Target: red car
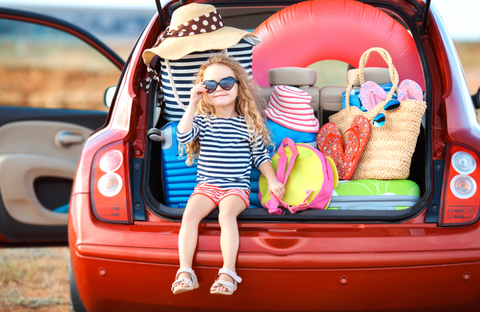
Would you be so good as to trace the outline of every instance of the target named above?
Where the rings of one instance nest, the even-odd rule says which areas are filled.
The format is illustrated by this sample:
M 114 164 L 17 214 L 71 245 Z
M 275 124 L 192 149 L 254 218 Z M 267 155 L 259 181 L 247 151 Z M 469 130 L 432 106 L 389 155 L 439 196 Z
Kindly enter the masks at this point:
M 187 1 L 166 4 L 145 28 L 123 69 L 104 125 L 105 113 L 0 106 L 0 244 L 8 246 L 69 244 L 71 258 L 70 279 L 72 306 L 75 311 L 160 311 L 164 310 L 342 311 L 480 311 L 480 189 L 480 127 L 454 46 L 434 5 L 420 0 L 354 1 L 350 0 L 279 1 L 212 1 L 228 25 L 252 31 L 263 40 L 253 51 L 253 78 L 268 89 L 266 75 L 268 69 L 286 67 L 315 67 L 314 63 L 326 60 L 343 61 L 345 70 L 334 67 L 327 72 L 318 71 L 318 76 L 344 76 L 348 64 L 356 67 L 363 51 L 378 45 L 389 51 L 401 78 L 414 79 L 423 88 L 427 108 L 407 179 L 418 185 L 419 197 L 398 209 L 379 204 L 385 195 L 374 194 L 365 201 L 354 201 L 345 209 L 313 210 L 273 217 L 263 208 L 248 208 L 238 216 L 240 243 L 236 270 L 243 280 L 233 297 L 211 296 L 208 290 L 222 262 L 219 239 L 220 229 L 215 210 L 200 223 L 198 243 L 193 265 L 200 284 L 199 290 L 176 296 L 169 291 L 179 265 L 177 243 L 184 208 L 168 200 L 162 157 L 162 144 L 149 136 L 152 132 L 165 137 L 166 121 L 157 112 L 163 95 L 161 83 L 152 81 L 147 92 L 144 86 L 149 74 L 142 57 L 143 51 L 152 47 L 167 24 L 174 8 Z M 99 42 L 73 26 L 36 15 L 1 9 L 0 23 L 35 23 L 73 34 L 105 55 L 119 69 L 124 63 Z M 328 121 L 327 117 L 340 109 L 343 87 L 325 85 L 318 90 L 316 113 L 322 124 Z M 67 214 L 53 212 L 67 202 L 71 188 L 67 236 Z M 386 67 L 379 57 L 367 65 Z M 79 154 L 79 162 L 74 179 L 72 173 Z M 89 131 L 100 127 L 83 142 Z M 58 157 L 61 150 L 67 160 Z M 478 92 L 473 98 L 478 103 Z

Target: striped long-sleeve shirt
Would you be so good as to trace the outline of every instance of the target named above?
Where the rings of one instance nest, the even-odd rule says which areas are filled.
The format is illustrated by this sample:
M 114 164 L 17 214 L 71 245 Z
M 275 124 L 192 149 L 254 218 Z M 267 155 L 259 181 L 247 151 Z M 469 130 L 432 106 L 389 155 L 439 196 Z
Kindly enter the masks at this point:
M 231 189 L 233 188 L 250 190 L 250 175 L 252 163 L 257 167 L 266 161 L 271 161 L 268 150 L 263 143 L 261 135 L 255 135 L 255 141 L 251 140 L 248 134 L 247 125 L 243 116 L 239 116 L 232 118 L 223 118 L 201 115 L 196 115 L 193 120 L 193 125 L 192 130 L 186 133 L 177 133 L 177 138 L 180 144 L 185 144 L 194 140 L 199 136 L 200 144 L 200 150 L 197 167 L 197 182 L 203 182 L 217 186 L 223 189 Z
M 210 51 L 196 52 L 188 54 L 178 60 L 171 60 L 169 61 L 173 82 L 170 78 L 167 68 L 167 64 L 164 59 L 160 59 L 162 74 L 162 86 L 165 97 L 165 112 L 168 121 L 179 121 L 185 112 L 178 104 L 173 89 L 173 84 L 180 100 L 186 108 L 190 100 L 190 91 L 193 87 L 200 66 L 207 61 L 209 57 L 216 53 L 223 52 L 220 50 L 208 50 Z M 252 75 L 252 53 L 253 45 L 243 38 L 239 43 L 232 47 L 228 48 L 227 55 L 238 61 L 249 75 Z
M 167 69 L 167 65 L 164 59 L 160 59 L 161 63 L 161 77 L 163 90 L 164 94 L 166 119 L 169 121 L 179 121 L 184 113 L 184 111 L 177 102 L 173 88 L 173 83 L 181 102 L 186 107 L 189 105 L 190 93 L 196 79 L 196 75 L 201 65 L 205 63 L 209 57 L 216 53 L 220 53 L 222 50 L 210 50 L 201 52 L 194 52 L 185 56 L 178 60 L 170 60 L 169 63 L 171 70 L 173 81 L 171 80 Z M 243 39 L 238 44 L 228 49 L 227 55 L 237 60 L 250 76 L 252 72 L 252 44 Z

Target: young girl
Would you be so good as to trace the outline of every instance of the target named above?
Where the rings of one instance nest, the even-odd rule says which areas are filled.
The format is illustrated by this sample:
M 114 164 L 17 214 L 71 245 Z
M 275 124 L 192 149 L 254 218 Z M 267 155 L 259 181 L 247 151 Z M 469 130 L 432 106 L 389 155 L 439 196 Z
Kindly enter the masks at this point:
M 235 265 L 239 244 L 239 235 L 236 217 L 249 206 L 250 182 L 250 174 L 252 162 L 268 180 L 269 190 L 280 199 L 284 197 L 285 188 L 276 178 L 266 146 L 270 144 L 268 132 L 265 124 L 262 110 L 255 104 L 256 94 L 251 80 L 243 68 L 237 61 L 222 54 L 216 54 L 200 67 L 195 86 L 191 89 L 190 103 L 177 128 L 177 139 L 182 144 L 187 144 L 187 164 L 191 165 L 194 158 L 198 156 L 197 177 L 198 183 L 186 206 L 179 235 L 179 248 L 180 268 L 177 273 L 175 281 L 172 286 L 173 293 L 177 294 L 198 288 L 198 281 L 192 269 L 192 263 L 198 237 L 198 228 L 200 221 L 214 209 L 219 208 L 219 221 L 221 229 L 220 245 L 224 262 L 214 283 L 210 290 L 212 294 L 232 295 L 241 279 L 235 272 Z

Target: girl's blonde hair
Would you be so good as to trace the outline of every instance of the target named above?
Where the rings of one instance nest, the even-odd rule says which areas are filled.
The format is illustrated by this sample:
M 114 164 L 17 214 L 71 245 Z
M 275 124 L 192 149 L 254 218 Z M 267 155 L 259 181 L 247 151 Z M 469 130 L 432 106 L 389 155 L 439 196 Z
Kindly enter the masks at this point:
M 200 67 L 195 84 L 201 83 L 204 79 L 204 73 L 207 68 L 212 65 L 219 64 L 227 66 L 233 70 L 238 83 L 238 92 L 235 107 L 237 113 L 244 116 L 248 129 L 249 138 L 257 143 L 255 136 L 261 135 L 263 144 L 268 147 L 271 143 L 268 131 L 265 122 L 265 116 L 264 111 L 267 105 L 264 100 L 260 95 L 259 88 L 254 82 L 237 60 L 233 59 L 222 53 L 213 55 Z M 200 149 L 199 137 L 197 139 L 187 144 L 186 148 L 187 160 L 187 165 L 191 165 L 199 153 Z M 204 95 L 196 107 L 196 114 L 202 114 L 208 116 L 215 116 L 215 107 L 209 103 Z

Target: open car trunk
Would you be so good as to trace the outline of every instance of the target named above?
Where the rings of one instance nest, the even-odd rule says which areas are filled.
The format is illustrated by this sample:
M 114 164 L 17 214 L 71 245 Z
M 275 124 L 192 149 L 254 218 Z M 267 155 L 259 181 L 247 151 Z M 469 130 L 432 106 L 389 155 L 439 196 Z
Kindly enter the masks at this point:
M 415 182 L 419 186 L 421 196 L 416 201 L 409 196 L 405 204 L 416 202 L 412 206 L 400 209 L 391 209 L 392 205 L 384 203 L 396 195 L 376 195 L 366 196 L 369 200 L 356 196 L 350 198 L 344 198 L 348 203 L 349 209 L 310 209 L 292 214 L 284 208 L 285 216 L 271 216 L 265 208 L 248 208 L 238 216 L 238 221 L 346 221 L 402 221 L 416 214 L 425 205 L 428 198 L 427 193 L 425 154 L 425 131 L 422 130 L 418 140 L 417 147 L 412 162 L 411 172 L 408 180 Z M 181 219 L 185 208 L 173 208 L 166 205 L 163 185 L 162 160 L 162 143 L 148 140 L 146 146 L 147 150 L 144 171 L 143 192 L 146 202 L 151 210 L 160 216 L 170 219 Z M 329 207 L 333 207 L 348 204 L 340 198 L 331 202 Z M 206 219 L 211 220 L 217 220 L 218 210 L 214 210 Z M 375 205 L 383 205 L 386 209 L 374 208 Z
M 239 215 L 238 221 L 281 222 L 327 222 L 331 221 L 342 222 L 402 222 L 419 213 L 427 204 L 431 196 L 432 188 L 430 126 L 430 102 L 431 95 L 428 66 L 425 62 L 424 50 L 420 42 L 420 34 L 412 18 L 402 8 L 386 3 L 381 4 L 364 2 L 387 14 L 411 33 L 417 52 L 417 56 L 420 61 L 424 79 L 421 83 L 425 85 L 424 91 L 427 108 L 411 164 L 409 180 L 415 182 L 419 189 L 419 197 L 406 196 L 396 204 L 389 204 L 388 201 L 395 201 L 395 196 L 388 193 L 383 195 L 357 196 L 339 196 L 333 197 L 328 209 L 310 209 L 292 214 L 284 208 L 285 215 L 279 216 L 269 215 L 266 208 L 248 208 Z M 180 220 L 184 211 L 184 205 L 173 205 L 166 204 L 164 168 L 162 161 L 162 143 L 152 140 L 147 137 L 145 147 L 145 157 L 143 169 L 142 192 L 146 203 L 152 212 L 164 218 L 176 220 Z M 280 9 L 253 8 L 248 12 L 256 18 L 245 18 L 245 9 L 239 10 L 218 7 L 227 25 L 252 30 Z M 161 117 L 157 119 L 154 112 L 158 112 L 158 107 L 163 95 L 161 87 L 153 81 L 149 95 L 149 120 L 148 129 L 155 127 L 160 129 L 168 123 Z M 322 126 L 328 121 L 328 116 L 336 113 L 340 109 L 332 110 L 325 108 L 316 112 Z M 346 38 L 335 42 L 340 50 L 348 49 L 353 43 Z M 218 210 L 214 210 L 205 220 L 217 221 Z M 395 59 L 394 64 L 401 64 L 401 60 Z M 330 74 L 321 72 L 317 75 L 328 75 Z M 349 64 L 358 65 L 358 55 L 357 61 Z M 345 84 L 343 91 L 347 88 Z

